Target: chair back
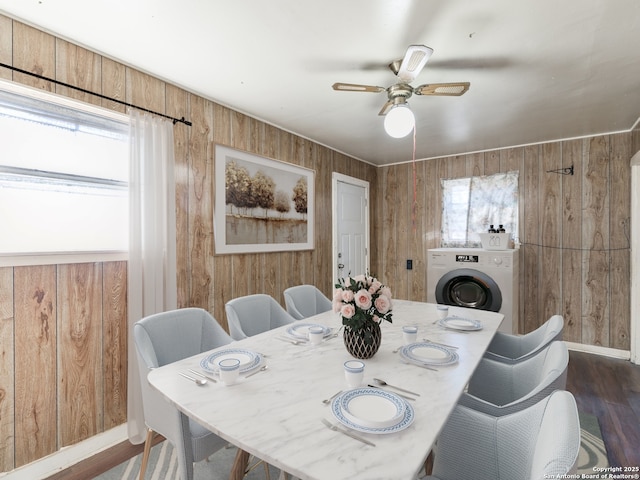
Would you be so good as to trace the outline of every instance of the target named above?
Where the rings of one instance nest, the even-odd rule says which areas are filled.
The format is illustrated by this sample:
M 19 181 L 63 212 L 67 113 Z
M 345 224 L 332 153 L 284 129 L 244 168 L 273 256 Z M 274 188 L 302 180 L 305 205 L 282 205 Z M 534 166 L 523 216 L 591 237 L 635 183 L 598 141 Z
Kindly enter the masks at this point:
M 283 309 L 277 301 L 270 296 L 265 294 L 255 294 L 234 299 L 226 303 L 225 308 L 231 337 L 235 340 L 239 340 L 288 324 L 296 320 Z
M 577 408 L 574 397 L 567 391 L 556 391 L 535 404 L 509 415 L 496 417 L 459 405 L 454 410 L 438 438 L 434 458 L 433 475 L 425 478 L 435 480 L 457 480 L 462 479 L 485 480 L 505 479 L 516 480 L 527 480 L 558 477 L 575 472 L 580 443 L 580 431 Z
M 557 340 L 561 340 L 564 326 L 564 318 L 560 315 L 553 315 L 540 327 L 527 335 L 522 336 L 521 346 L 520 357 L 526 355 L 530 356 L 543 349 L 552 342 Z
M 306 318 L 328 311 L 332 309 L 332 303 L 319 289 L 312 285 L 300 285 L 288 288 L 283 293 L 287 312 L 293 317 L 298 320 Z
M 149 385 L 147 377 L 150 370 L 212 349 L 229 343 L 233 340 L 207 311 L 197 308 L 185 308 L 147 316 L 134 324 L 133 335 L 137 355 L 145 422 L 148 428 L 163 435 L 175 447 L 178 457 L 180 477 L 189 480 L 193 477 L 193 462 L 201 460 L 223 446 L 226 442 L 199 425 L 191 422 Z
M 553 315 L 542 325 L 533 331 L 521 336 L 506 334 L 502 332 L 497 332 L 491 342 L 484 357 L 505 363 L 517 363 L 531 357 L 548 346 L 551 342 L 562 339 L 564 320 L 561 315 Z
M 533 479 L 554 478 L 562 478 L 567 475 L 575 474 L 577 470 L 577 459 L 580 447 L 580 425 L 576 403 L 574 397 L 567 391 L 556 391 L 549 397 L 536 440 L 531 463 L 529 478 Z
M 556 390 L 564 390 L 566 387 L 566 380 L 569 357 L 568 349 L 565 342 L 561 341 L 554 341 L 536 355 L 512 366 L 512 375 L 514 388 L 513 393 L 514 399 L 524 398 L 528 395 L 536 394 L 546 392 L 545 396 Z
M 208 312 L 199 308 L 184 308 L 160 313 L 146 317 L 134 324 L 134 339 L 145 364 L 149 368 L 156 368 L 229 343 L 233 340 Z
M 547 396 L 553 391 L 565 389 L 569 357 L 567 345 L 561 341 L 555 341 L 534 356 L 516 364 L 507 364 L 489 359 L 483 358 L 470 380 L 467 391 L 461 396 L 459 403 L 473 409 L 495 416 L 504 416 L 531 406 Z

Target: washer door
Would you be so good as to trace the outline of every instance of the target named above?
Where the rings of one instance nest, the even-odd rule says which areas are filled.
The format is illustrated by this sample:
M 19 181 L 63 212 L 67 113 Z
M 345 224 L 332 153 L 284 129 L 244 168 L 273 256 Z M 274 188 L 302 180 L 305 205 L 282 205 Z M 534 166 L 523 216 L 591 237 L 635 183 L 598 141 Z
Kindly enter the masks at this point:
M 491 311 L 495 312 L 499 312 L 502 304 L 502 298 L 500 290 L 495 281 L 485 273 L 472 269 L 458 269 L 449 272 L 442 276 L 438 282 L 435 289 L 435 294 L 437 303 Z

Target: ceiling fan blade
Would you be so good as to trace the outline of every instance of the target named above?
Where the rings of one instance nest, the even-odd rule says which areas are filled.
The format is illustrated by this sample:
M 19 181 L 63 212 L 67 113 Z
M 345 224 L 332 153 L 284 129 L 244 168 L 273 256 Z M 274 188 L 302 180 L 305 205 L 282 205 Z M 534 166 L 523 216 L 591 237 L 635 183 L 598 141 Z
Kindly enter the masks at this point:
M 408 83 L 414 80 L 423 68 L 433 52 L 432 48 L 422 45 L 410 45 L 407 50 L 398 69 L 397 74 L 401 81 Z
M 393 105 L 393 102 L 390 100 L 384 104 L 382 108 L 378 114 L 379 116 L 383 116 L 386 115 Z
M 332 87 L 334 90 L 341 91 L 366 92 L 371 92 L 376 93 L 381 92 L 387 90 L 383 87 L 364 85 L 355 84 L 339 83 L 334 83 Z
M 458 83 L 449 83 L 427 84 L 421 85 L 414 88 L 414 93 L 418 95 L 454 96 L 459 96 L 463 94 L 470 88 L 470 82 L 460 82 Z

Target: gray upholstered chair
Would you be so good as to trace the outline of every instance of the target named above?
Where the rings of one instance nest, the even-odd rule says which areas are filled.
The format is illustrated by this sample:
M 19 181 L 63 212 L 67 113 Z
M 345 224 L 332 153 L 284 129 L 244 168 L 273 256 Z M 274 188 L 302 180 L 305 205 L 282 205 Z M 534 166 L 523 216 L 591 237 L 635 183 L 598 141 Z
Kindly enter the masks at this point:
M 298 321 L 332 309 L 332 303 L 319 289 L 312 285 L 300 285 L 288 288 L 283 293 L 287 312 Z
M 553 315 L 541 326 L 535 330 L 522 336 L 508 334 L 500 332 L 496 333 L 485 354 L 485 357 L 505 363 L 516 363 L 534 355 L 555 340 L 561 340 L 564 324 L 564 318 L 560 315 Z
M 225 306 L 226 313 L 231 336 L 234 340 L 239 340 L 282 326 L 292 323 L 296 320 L 283 309 L 279 303 L 269 295 L 263 294 L 255 294 L 236 298 L 227 302 Z
M 145 422 L 148 428 L 140 474 L 143 480 L 154 431 L 161 434 L 173 445 L 177 453 L 180 477 L 183 480 L 193 480 L 193 462 L 202 460 L 225 446 L 227 442 L 196 422 L 182 414 L 149 385 L 147 377 L 150 370 L 229 343 L 233 340 L 207 311 L 197 308 L 185 308 L 148 316 L 135 323 L 133 333 L 138 358 Z
M 493 416 L 503 416 L 521 410 L 538 402 L 555 390 L 564 390 L 566 386 L 566 379 L 569 356 L 566 344 L 562 341 L 554 341 L 546 348 L 535 355 L 515 364 L 507 364 L 495 361 L 487 358 L 483 358 L 470 380 L 467 391 L 460 397 L 459 404 Z
M 494 480 L 498 479 L 521 480 L 536 480 L 546 478 L 556 478 L 576 472 L 576 463 L 580 446 L 580 427 L 575 399 L 568 391 L 555 391 L 549 396 L 527 408 L 507 416 L 495 417 L 459 405 L 453 411 L 436 442 L 432 475 L 425 478 L 432 480 Z

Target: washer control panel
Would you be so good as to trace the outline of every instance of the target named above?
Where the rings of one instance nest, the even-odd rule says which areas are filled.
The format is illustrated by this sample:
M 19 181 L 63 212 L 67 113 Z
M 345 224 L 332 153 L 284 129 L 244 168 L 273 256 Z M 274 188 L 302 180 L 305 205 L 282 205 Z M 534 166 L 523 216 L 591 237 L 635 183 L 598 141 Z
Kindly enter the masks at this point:
M 470 249 L 461 249 L 457 252 L 456 249 L 430 249 L 428 257 L 428 261 L 431 267 L 438 268 L 464 267 L 475 268 L 509 269 L 513 267 L 513 261 L 514 251 L 492 251 L 479 249 L 475 252 Z
M 493 255 L 491 258 L 491 263 L 497 267 L 502 267 L 509 268 L 511 265 L 511 261 L 512 257 L 508 255 Z
M 479 256 L 477 255 L 472 255 L 456 254 L 455 256 L 457 264 L 458 263 L 478 263 L 479 261 Z

